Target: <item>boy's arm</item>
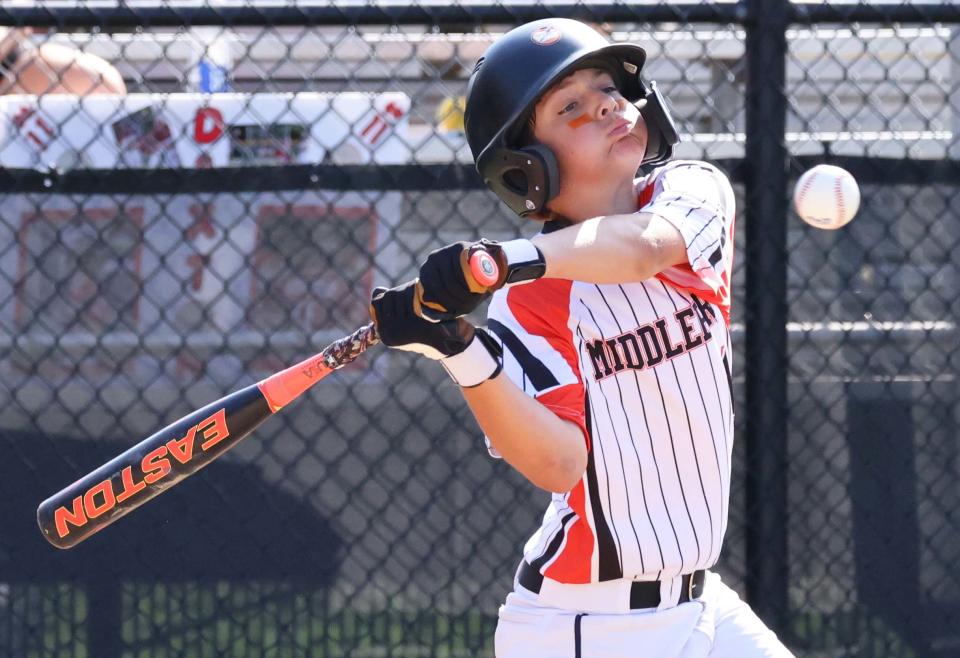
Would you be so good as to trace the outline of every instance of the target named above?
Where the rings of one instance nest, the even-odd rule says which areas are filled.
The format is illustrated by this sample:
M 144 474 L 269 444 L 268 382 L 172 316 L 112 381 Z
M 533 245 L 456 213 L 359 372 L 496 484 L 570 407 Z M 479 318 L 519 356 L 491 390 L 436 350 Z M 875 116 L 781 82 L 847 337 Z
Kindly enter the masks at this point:
M 431 253 L 419 270 L 418 313 L 432 321 L 448 320 L 471 312 L 494 290 L 505 285 L 544 277 L 600 284 L 643 281 L 672 266 L 686 262 L 687 254 L 683 236 L 678 229 L 657 214 L 641 213 L 599 217 L 546 234 L 500 243 L 485 241 L 474 243 L 460 242 L 445 246 Z M 469 257 L 477 249 L 485 249 L 498 261 L 501 278 L 491 289 L 475 282 L 469 271 Z
M 500 374 L 475 387 L 462 389 L 466 401 L 493 448 L 510 464 L 535 485 L 549 492 L 565 492 L 571 490 L 582 477 L 587 465 L 587 447 L 583 431 L 575 423 L 561 418 L 535 399 L 525 393 L 504 374 Z
M 536 235 L 531 241 L 542 253 L 545 263 L 544 277 L 574 280 L 600 284 L 642 281 L 654 276 L 666 268 L 687 262 L 686 244 L 679 230 L 659 216 L 642 212 L 637 214 L 608 216 L 592 219 L 548 234 Z

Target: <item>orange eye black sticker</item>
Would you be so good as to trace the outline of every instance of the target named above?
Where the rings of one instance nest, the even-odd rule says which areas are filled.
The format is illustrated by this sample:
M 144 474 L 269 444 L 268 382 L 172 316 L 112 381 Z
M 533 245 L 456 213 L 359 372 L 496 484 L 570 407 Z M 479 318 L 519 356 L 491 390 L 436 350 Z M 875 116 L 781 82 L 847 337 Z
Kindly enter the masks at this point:
M 586 112 L 568 122 L 569 126 L 574 129 L 577 129 L 587 124 L 592 122 L 594 120 Z

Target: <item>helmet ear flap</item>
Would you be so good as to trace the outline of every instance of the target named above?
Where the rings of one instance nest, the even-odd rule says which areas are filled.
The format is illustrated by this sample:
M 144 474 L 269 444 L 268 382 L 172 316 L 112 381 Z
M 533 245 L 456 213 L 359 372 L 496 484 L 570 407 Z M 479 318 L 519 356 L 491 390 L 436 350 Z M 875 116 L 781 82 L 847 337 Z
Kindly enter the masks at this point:
M 548 201 L 556 196 L 559 189 L 559 170 L 555 155 L 549 148 L 539 144 L 535 144 L 521 149 L 495 148 L 481 154 L 476 166 L 484 175 L 486 184 L 518 215 L 525 216 L 543 211 Z
M 665 100 L 655 82 L 650 82 L 650 89 L 645 95 L 643 104 L 636 103 L 648 130 L 647 146 L 642 163 L 644 167 L 662 164 L 672 157 L 675 145 L 680 141 L 676 126 L 670 114 Z

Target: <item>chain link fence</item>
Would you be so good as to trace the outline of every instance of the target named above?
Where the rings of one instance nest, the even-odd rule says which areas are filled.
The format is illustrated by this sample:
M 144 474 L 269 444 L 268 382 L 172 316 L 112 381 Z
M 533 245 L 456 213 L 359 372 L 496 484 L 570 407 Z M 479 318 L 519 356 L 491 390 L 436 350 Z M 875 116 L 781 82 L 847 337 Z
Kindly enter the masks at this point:
M 0 8 L 0 226 L 0 429 L 4 530 L 0 538 L 0 654 L 12 656 L 491 656 L 497 608 L 510 587 L 522 546 L 549 500 L 504 464 L 488 459 L 479 430 L 458 391 L 435 364 L 378 348 L 332 376 L 208 469 L 75 549 L 57 552 L 42 540 L 33 513 L 40 501 L 177 417 L 291 364 L 366 322 L 370 289 L 408 280 L 428 251 L 453 240 L 531 235 L 477 180 L 462 133 L 462 97 L 475 61 L 492 40 L 519 22 L 553 15 L 574 16 L 648 50 L 647 77 L 660 83 L 684 137 L 677 156 L 717 162 L 734 180 L 740 211 L 733 312 L 737 433 L 729 528 L 719 571 L 800 656 L 960 656 L 960 396 L 957 383 L 960 264 L 960 10 L 947 4 L 794 4 L 777 2 L 376 6 L 211 4 L 17 6 Z M 864 198 L 857 220 L 836 233 L 811 229 L 788 210 L 788 185 L 817 161 L 841 164 L 859 179 Z

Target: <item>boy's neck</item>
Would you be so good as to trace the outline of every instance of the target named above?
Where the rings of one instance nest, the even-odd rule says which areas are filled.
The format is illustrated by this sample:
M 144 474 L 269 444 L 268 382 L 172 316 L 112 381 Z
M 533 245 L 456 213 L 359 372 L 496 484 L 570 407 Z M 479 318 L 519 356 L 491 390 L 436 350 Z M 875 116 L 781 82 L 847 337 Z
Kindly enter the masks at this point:
M 631 214 L 639 211 L 639 203 L 634 182 L 632 179 L 611 189 L 599 191 L 587 196 L 582 196 L 576 199 L 566 199 L 559 195 L 551 205 L 555 212 L 568 219 L 572 223 L 579 223 L 595 217 L 624 214 Z

